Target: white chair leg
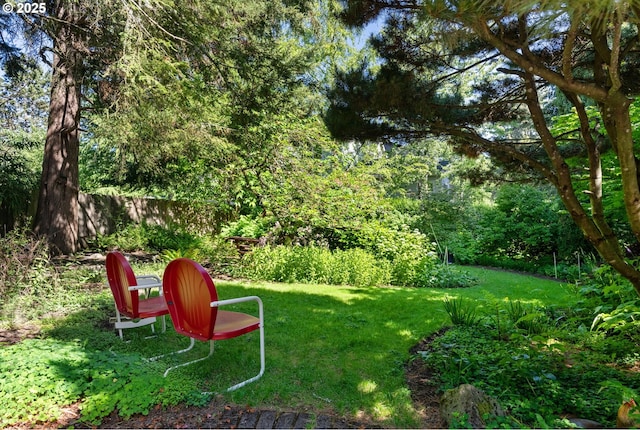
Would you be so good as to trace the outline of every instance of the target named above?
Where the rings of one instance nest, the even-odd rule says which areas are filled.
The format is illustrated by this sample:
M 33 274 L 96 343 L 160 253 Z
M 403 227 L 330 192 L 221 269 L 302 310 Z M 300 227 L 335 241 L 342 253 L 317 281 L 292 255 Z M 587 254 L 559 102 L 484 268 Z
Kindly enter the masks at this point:
M 156 321 L 156 317 L 145 318 L 137 321 L 127 319 L 123 319 L 118 312 L 114 323 L 114 327 L 118 332 L 119 336 L 123 341 L 123 329 L 127 329 L 140 327 L 148 325 L 151 325 L 151 329 L 153 334 L 152 336 L 147 336 L 147 338 L 155 337 L 155 332 L 154 325 Z
M 181 350 L 172 352 L 165 354 L 160 355 L 149 358 L 147 361 L 155 361 L 159 359 L 163 358 L 167 356 L 184 353 L 189 351 L 193 348 L 195 344 L 195 340 L 194 338 L 190 338 L 190 343 L 189 347 L 186 348 Z
M 120 325 L 122 321 L 121 316 L 117 307 L 117 305 L 115 306 L 116 312 L 116 321 L 114 325 L 114 326 L 118 331 L 120 339 L 123 340 L 123 332 L 121 327 L 120 329 Z
M 128 318 L 123 318 L 116 306 L 115 311 L 116 311 L 116 315 L 114 323 L 114 327 L 118 332 L 119 337 L 124 341 L 123 333 L 123 329 L 135 328 L 144 326 L 151 325 L 151 329 L 155 336 L 155 327 L 156 317 L 145 318 L 134 321 Z M 167 331 L 166 330 L 166 323 L 163 315 L 163 332 Z
M 261 367 L 259 373 L 255 376 L 237 384 L 227 389 L 228 392 L 233 391 L 246 385 L 257 380 L 264 374 L 265 368 L 265 354 L 264 331 L 264 325 L 262 324 L 259 329 L 260 333 L 260 361 Z
M 173 366 L 169 368 L 165 371 L 163 376 L 166 377 L 169 372 L 174 369 L 192 364 L 201 361 L 208 359 L 213 354 L 214 350 L 214 342 L 212 339 L 210 342 L 210 349 L 209 354 L 205 357 L 204 357 L 191 361 L 177 365 Z M 191 338 L 191 345 L 189 348 L 178 352 L 184 352 L 192 348 L 194 343 L 194 340 L 195 339 Z

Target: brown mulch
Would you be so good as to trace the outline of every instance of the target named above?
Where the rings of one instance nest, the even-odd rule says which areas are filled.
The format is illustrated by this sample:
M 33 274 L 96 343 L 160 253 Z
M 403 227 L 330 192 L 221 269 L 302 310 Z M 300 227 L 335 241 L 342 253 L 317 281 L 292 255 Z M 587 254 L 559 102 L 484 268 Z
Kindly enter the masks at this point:
M 17 343 L 25 339 L 37 338 L 40 333 L 40 328 L 33 325 L 26 325 L 21 327 L 8 329 L 0 329 L 0 346 L 4 345 L 8 345 Z
M 414 359 L 410 359 L 405 368 L 405 376 L 415 408 L 421 413 L 422 419 L 422 428 L 428 429 L 441 428 L 445 428 L 445 424 L 440 415 L 440 400 L 441 394 L 438 388 L 439 384 L 437 376 L 429 366 L 421 359 L 418 358 Z M 410 356 L 415 358 L 419 351 L 428 351 L 432 342 L 446 331 L 446 329 L 442 329 L 421 341 L 410 350 Z
M 334 429 L 379 428 L 373 423 L 355 420 L 329 413 L 314 413 L 303 411 L 277 410 L 271 409 L 257 409 L 251 407 L 225 404 L 220 400 L 214 400 L 208 405 L 203 407 L 183 406 L 176 406 L 164 409 L 158 408 L 152 411 L 147 416 L 138 415 L 127 420 L 120 419 L 115 412 L 103 420 L 99 428 L 187 428 L 210 429 L 300 429 L 311 428 Z

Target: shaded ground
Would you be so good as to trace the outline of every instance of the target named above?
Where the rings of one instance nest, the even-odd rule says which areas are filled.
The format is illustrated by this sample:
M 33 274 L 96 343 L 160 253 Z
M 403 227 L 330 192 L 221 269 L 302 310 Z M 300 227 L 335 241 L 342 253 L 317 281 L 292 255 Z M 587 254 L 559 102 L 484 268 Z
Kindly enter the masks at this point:
M 103 420 L 99 428 L 127 429 L 136 428 L 186 428 L 257 429 L 320 428 L 328 429 L 355 428 L 382 428 L 382 424 L 353 417 L 346 417 L 327 411 L 256 409 L 244 406 L 224 403 L 221 398 L 216 398 L 206 406 L 201 407 L 187 406 L 159 407 L 151 411 L 146 415 L 136 415 L 127 420 L 122 419 L 114 412 Z M 406 364 L 405 373 L 408 386 L 416 409 L 422 417 L 422 428 L 443 428 L 439 412 L 439 394 L 433 373 L 424 364 L 422 360 L 411 360 Z M 79 404 L 64 407 L 60 421 L 43 425 L 30 424 L 13 428 L 30 428 L 49 429 L 70 427 L 77 428 L 92 428 L 78 421 L 80 415 Z M 0 329 L 0 345 L 12 344 L 27 338 L 39 337 L 39 328 L 32 325 L 8 330 Z M 103 264 L 104 256 L 99 254 L 92 254 L 73 261 L 82 264 Z M 441 333 L 437 333 L 417 344 L 411 351 L 412 356 L 418 351 L 427 350 L 432 340 Z M 136 255 L 131 257 L 141 259 L 148 258 L 148 255 Z
M 424 360 L 418 359 L 408 361 L 406 366 L 405 375 L 407 382 L 415 408 L 422 414 L 422 428 L 444 428 L 444 423 L 440 416 L 440 398 L 441 394 L 438 390 L 438 384 L 437 375 L 425 364 Z M 410 356 L 414 357 L 418 351 L 428 351 L 434 339 L 443 334 L 446 328 L 433 334 L 413 347 L 410 352 Z
M 291 411 L 279 411 L 268 409 L 259 409 L 223 404 L 214 401 L 205 407 L 173 407 L 168 409 L 153 411 L 147 416 L 138 416 L 128 420 L 122 420 L 113 414 L 104 420 L 100 428 L 183 428 L 228 429 L 296 429 L 314 428 L 323 429 L 372 428 L 376 427 L 375 423 L 363 422 L 327 413 L 314 414 L 309 412 Z
M 358 419 L 354 417 L 345 417 L 326 411 L 319 412 L 264 409 L 257 409 L 224 403 L 218 397 L 204 407 L 180 406 L 165 408 L 158 407 L 146 415 L 137 415 L 127 420 L 122 419 L 115 412 L 105 418 L 99 428 L 184 428 L 259 429 L 317 428 L 329 429 L 356 428 L 382 428 L 379 423 Z M 422 418 L 422 428 L 443 428 L 439 412 L 439 396 L 433 372 L 420 360 L 410 360 L 406 366 L 406 379 L 415 406 Z M 58 422 L 41 425 L 32 425 L 18 426 L 14 428 L 29 428 L 50 429 L 67 427 L 82 428 L 91 428 L 77 421 L 80 415 L 78 404 L 63 408 L 62 416 Z M 37 327 L 23 327 L 19 329 L 7 330 L 0 330 L 0 344 L 12 344 L 27 338 L 38 337 Z M 411 351 L 412 356 L 418 351 L 427 350 L 432 340 L 441 333 L 437 333 L 417 344 Z
M 313 428 L 324 429 L 383 428 L 379 423 L 359 420 L 352 417 L 343 417 L 325 412 L 315 413 L 308 411 L 291 411 L 261 410 L 222 403 L 218 400 L 214 400 L 206 407 L 175 407 L 153 410 L 146 416 L 137 416 L 127 420 L 122 420 L 114 412 L 102 422 L 100 428 L 175 428 L 266 429 Z M 406 378 L 416 408 L 422 416 L 422 428 L 444 428 L 439 412 L 439 396 L 433 373 L 425 366 L 422 360 L 411 360 L 406 367 Z M 412 352 L 428 349 L 429 344 L 437 334 L 413 347 Z

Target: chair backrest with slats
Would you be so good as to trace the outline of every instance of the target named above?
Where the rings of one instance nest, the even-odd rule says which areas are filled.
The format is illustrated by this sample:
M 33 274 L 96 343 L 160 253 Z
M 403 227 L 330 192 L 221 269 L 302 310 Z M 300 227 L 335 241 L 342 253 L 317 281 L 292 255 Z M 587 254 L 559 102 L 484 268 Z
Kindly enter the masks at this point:
M 197 339 L 206 341 L 212 339 L 217 313 L 217 308 L 211 308 L 210 303 L 218 300 L 217 292 L 213 281 L 205 269 L 196 262 L 186 258 L 179 258 L 170 262 L 166 268 L 163 277 L 163 292 L 176 332 Z
M 133 270 L 124 256 L 116 251 L 108 253 L 106 259 L 106 265 L 108 282 L 114 297 L 117 309 L 121 314 L 131 318 L 138 318 L 138 305 L 139 303 L 138 294 L 131 294 L 128 287 L 137 285 L 137 283 Z

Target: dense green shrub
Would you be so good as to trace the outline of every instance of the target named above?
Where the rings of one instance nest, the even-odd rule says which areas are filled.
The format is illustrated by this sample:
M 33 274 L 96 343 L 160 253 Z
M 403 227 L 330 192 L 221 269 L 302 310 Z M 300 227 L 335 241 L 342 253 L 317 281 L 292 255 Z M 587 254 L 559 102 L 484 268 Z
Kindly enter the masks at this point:
M 238 250 L 234 244 L 221 235 L 211 236 L 203 237 L 198 248 L 199 254 L 202 258 L 202 262 L 212 269 L 218 272 L 230 274 L 231 270 L 230 265 L 235 263 L 239 258 Z
M 375 220 L 365 222 L 357 229 L 342 232 L 339 246 L 346 249 L 357 248 L 366 250 L 380 260 L 385 260 L 391 263 L 391 284 L 401 286 L 411 286 L 415 284 L 415 280 L 419 273 L 421 261 L 435 261 L 437 257 L 434 251 L 435 245 L 429 242 L 425 235 L 416 230 L 412 230 L 405 224 L 399 224 L 395 226 L 391 226 L 380 221 Z
M 39 147 L 44 140 L 44 136 L 38 136 L 41 140 L 37 142 L 12 142 L 13 139 L 24 137 L 29 139 L 35 137 L 24 133 L 1 130 L 0 135 L 0 221 L 11 229 L 16 221 L 25 221 L 32 195 L 38 184 L 39 172 L 38 168 L 34 166 L 33 159 L 23 147 Z
M 303 248 L 326 248 L 334 250 L 336 258 L 341 257 L 341 252 L 350 251 L 357 254 L 356 249 L 365 251 L 377 260 L 377 264 L 390 267 L 390 284 L 402 286 L 413 286 L 421 268 L 421 262 L 425 260 L 436 260 L 435 245 L 429 242 L 427 236 L 415 229 L 411 229 L 407 224 L 410 217 L 394 212 L 383 220 L 377 219 L 367 220 L 347 226 L 331 228 L 310 225 L 298 228 L 293 235 L 284 235 L 278 222 L 269 228 L 270 223 L 268 219 L 251 218 L 243 216 L 237 221 L 229 224 L 222 229 L 222 236 L 264 237 L 266 243 L 273 245 L 282 243 Z M 294 254 L 281 258 L 287 260 L 286 271 L 274 263 L 274 272 L 269 279 L 308 279 L 304 282 L 319 282 L 344 283 L 346 269 L 342 263 L 342 274 L 329 276 L 324 268 L 327 257 L 318 251 L 297 250 Z M 328 277 L 335 279 L 327 282 Z M 359 255 L 358 259 L 365 258 Z
M 483 265 L 554 276 L 571 281 L 577 280 L 581 275 L 577 267 L 577 254 L 590 255 L 592 248 L 563 208 L 554 189 L 519 184 L 502 186 L 498 190 L 493 205 L 479 205 L 465 208 L 463 219 L 458 221 L 454 232 L 448 225 L 436 229 L 433 233 L 441 236 L 440 244 L 453 254 L 456 262 L 463 264 Z M 591 268 L 593 258 L 589 257 L 586 262 L 582 259 L 580 272 L 588 273 Z
M 595 297 L 597 306 L 594 311 L 596 315 L 591 325 L 592 329 L 601 331 L 605 333 L 613 333 L 631 335 L 637 332 L 640 327 L 640 300 L 629 282 L 608 265 L 604 265 L 594 271 L 592 278 L 585 283 L 581 291 Z
M 479 243 L 475 239 L 474 233 L 467 227 L 463 227 L 446 237 L 446 242 L 447 250 L 453 255 L 456 262 L 465 265 L 481 265 L 480 258 L 483 254 L 483 250 Z
M 244 256 L 241 263 L 234 271 L 235 275 L 248 278 L 284 282 L 339 284 L 346 284 L 360 286 L 371 286 L 388 284 L 390 279 L 390 265 L 384 260 L 379 260 L 369 253 L 361 249 L 339 250 L 331 251 L 325 248 L 317 247 L 289 247 L 281 245 L 256 248 L 250 253 Z
M 532 337 L 526 335 L 526 330 L 512 332 L 508 339 L 497 338 L 495 330 L 482 324 L 476 324 L 470 327 L 461 325 L 448 331 L 430 344 L 428 351 L 422 351 L 420 355 L 438 376 L 443 389 L 452 388 L 462 383 L 470 383 L 494 396 L 500 403 L 520 425 L 545 424 L 552 427 L 567 427 L 557 418 L 564 413 L 570 413 L 582 417 L 600 417 L 609 421 L 601 423 L 606 427 L 615 424 L 615 415 L 624 393 L 640 389 L 640 377 L 637 373 L 630 374 L 621 368 L 600 365 L 608 359 L 595 350 L 577 345 L 569 345 L 566 340 L 553 338 L 558 334 Z M 580 347 L 580 365 L 568 365 L 567 362 Z M 609 388 L 614 386 L 622 389 Z
M 414 286 L 415 282 L 419 275 L 420 268 L 420 264 L 423 259 L 416 259 L 410 255 L 398 255 L 391 263 L 392 268 L 391 275 L 391 284 L 399 286 Z M 428 257 L 424 257 L 424 259 L 431 259 Z
M 130 252 L 144 250 L 161 252 L 167 250 L 180 250 L 184 251 L 200 247 L 201 243 L 201 237 L 189 232 L 184 228 L 177 225 L 173 225 L 166 227 L 158 225 L 150 225 L 146 223 L 137 224 L 132 223 L 117 227 L 114 233 L 107 235 L 98 235 L 94 240 L 90 242 L 90 246 L 105 250 L 116 248 L 126 252 Z
M 398 256 L 392 261 L 381 258 L 377 258 L 368 251 L 358 248 L 346 250 L 330 250 L 326 248 L 313 246 L 306 247 L 278 245 L 257 248 L 244 257 L 241 263 L 233 272 L 236 276 L 281 282 L 289 282 L 331 284 L 344 284 L 361 286 L 370 285 L 390 285 L 442 288 L 451 288 L 468 287 L 475 284 L 475 279 L 462 270 L 438 262 L 433 255 L 417 260 Z
M 221 233 L 222 237 L 230 237 L 235 236 L 255 238 L 259 238 L 265 235 L 269 230 L 273 223 L 270 219 L 262 218 L 253 218 L 245 215 L 241 215 L 238 220 L 231 222 L 222 228 Z
M 175 225 L 170 225 L 166 227 L 158 225 L 148 225 L 142 224 L 142 227 L 146 234 L 149 248 L 156 251 L 162 251 L 167 249 L 178 250 L 187 250 L 197 248 L 201 245 L 201 237 L 189 232 L 181 226 Z
M 419 260 L 434 250 L 434 245 L 430 243 L 425 235 L 416 230 L 412 230 L 406 225 L 402 224 L 398 226 L 390 226 L 380 221 L 374 220 L 362 223 L 357 229 L 342 232 L 342 236 L 340 242 L 340 248 L 346 249 L 355 248 L 360 248 L 368 251 L 379 258 L 383 258 L 389 261 L 393 261 L 397 258 L 403 258 Z
M 118 225 L 113 233 L 105 235 L 99 233 L 96 238 L 89 241 L 89 247 L 102 250 L 119 249 L 126 252 L 148 249 L 149 245 L 149 240 L 145 226 L 141 224 L 135 224 L 131 223 L 124 225 Z
M 545 256 L 551 257 L 560 248 L 562 243 L 567 242 L 567 232 L 573 233 L 578 229 L 565 221 L 569 216 L 562 212 L 560 202 L 554 189 L 519 184 L 517 185 L 504 185 L 499 188 L 493 206 L 477 208 L 478 214 L 475 225 L 469 226 L 474 233 L 474 237 L 483 252 L 493 256 L 517 259 L 535 260 Z M 561 224 L 567 229 L 561 232 L 557 227 Z M 577 244 L 584 244 L 584 240 L 578 240 Z M 572 252 L 580 248 L 574 248 Z
M 472 276 L 458 267 L 446 264 L 433 259 L 423 258 L 416 266 L 416 272 L 411 284 L 412 286 L 434 288 L 463 288 L 470 287 L 476 284 L 477 280 Z

